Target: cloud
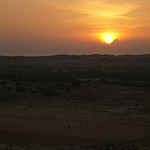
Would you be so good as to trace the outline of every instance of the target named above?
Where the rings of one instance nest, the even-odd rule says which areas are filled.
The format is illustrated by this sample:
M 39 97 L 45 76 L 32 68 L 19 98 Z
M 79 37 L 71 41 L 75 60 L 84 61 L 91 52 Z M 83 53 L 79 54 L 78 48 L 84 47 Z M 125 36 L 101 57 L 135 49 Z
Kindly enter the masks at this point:
M 38 37 L 39 36 L 49 38 L 58 38 L 56 37 L 69 38 L 71 35 L 71 38 L 79 36 L 81 37 L 93 33 L 112 31 L 117 32 L 135 32 L 139 29 L 145 32 L 142 28 L 146 26 L 149 28 L 148 19 L 149 21 L 149 9 L 150 3 L 146 3 L 146 0 L 127 0 L 125 1 L 117 0 L 68 0 L 14 0 L 0 0 L 0 8 L 4 9 L 1 19 L 4 28 L 8 26 L 9 30 L 11 29 L 15 35 L 19 34 L 23 34 L 29 36 L 34 36 Z
M 137 9 L 139 7 L 138 3 L 139 5 L 140 0 L 128 0 L 124 1 L 116 0 L 81 0 L 75 0 L 77 1 L 72 0 L 68 1 L 69 0 L 40 0 L 42 1 L 51 8 L 52 6 L 56 6 L 57 10 L 61 10 L 62 14 L 63 14 L 62 18 L 71 24 L 79 24 L 84 27 L 88 29 L 91 28 L 91 31 L 98 32 L 99 29 L 99 31 L 110 30 L 116 30 L 120 32 L 121 32 L 125 29 L 130 27 L 134 27 L 135 26 L 131 23 L 136 21 L 136 16 L 134 15 L 130 15 L 130 13 Z

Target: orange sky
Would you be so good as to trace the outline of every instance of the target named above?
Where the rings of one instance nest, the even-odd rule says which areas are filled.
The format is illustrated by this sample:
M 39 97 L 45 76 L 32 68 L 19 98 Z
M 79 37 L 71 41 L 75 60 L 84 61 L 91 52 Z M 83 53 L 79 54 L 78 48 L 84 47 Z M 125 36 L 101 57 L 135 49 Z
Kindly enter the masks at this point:
M 42 55 L 65 54 L 88 54 L 97 53 L 102 54 L 106 53 L 117 54 L 124 54 L 129 53 L 133 54 L 150 53 L 150 16 L 149 18 L 150 10 L 150 0 L 128 0 L 124 1 L 118 0 L 52 0 L 0 0 L 0 55 Z M 111 32 L 116 33 L 119 40 L 110 45 L 105 44 L 100 40 L 99 35 L 106 32 Z

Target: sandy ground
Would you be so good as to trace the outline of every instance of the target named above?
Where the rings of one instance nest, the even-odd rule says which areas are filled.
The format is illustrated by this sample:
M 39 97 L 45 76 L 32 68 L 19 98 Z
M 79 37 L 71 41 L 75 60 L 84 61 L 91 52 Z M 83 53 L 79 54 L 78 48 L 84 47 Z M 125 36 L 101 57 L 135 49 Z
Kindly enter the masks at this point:
M 98 106 L 93 111 L 92 107 L 97 104 L 92 105 L 88 104 L 77 104 L 69 102 L 58 102 L 53 103 L 47 107 L 40 107 L 16 106 L 6 106 L 0 107 L 0 142 L 17 143 L 24 143 L 41 144 L 48 145 L 63 144 L 86 145 L 96 145 L 109 144 L 113 143 L 117 144 L 126 142 L 131 141 L 136 139 L 150 136 L 150 132 L 149 115 L 138 115 L 136 117 L 134 113 L 133 115 L 125 114 L 120 108 L 115 109 L 109 108 L 109 112 L 105 107 Z

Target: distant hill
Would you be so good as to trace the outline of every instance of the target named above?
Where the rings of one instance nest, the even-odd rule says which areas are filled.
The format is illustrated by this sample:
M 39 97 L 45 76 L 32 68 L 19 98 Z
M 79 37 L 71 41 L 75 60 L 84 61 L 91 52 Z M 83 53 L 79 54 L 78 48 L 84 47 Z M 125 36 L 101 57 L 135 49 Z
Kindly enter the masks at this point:
M 93 67 L 100 66 L 107 67 L 129 66 L 133 67 L 140 66 L 150 67 L 150 54 L 142 55 L 120 55 L 114 56 L 116 55 L 102 55 L 94 54 L 92 55 L 63 55 L 45 56 L 26 56 L 28 57 L 22 56 L 0 56 L 0 65 L 35 65 L 54 66 L 58 66 L 62 67 L 66 66 L 77 67 Z

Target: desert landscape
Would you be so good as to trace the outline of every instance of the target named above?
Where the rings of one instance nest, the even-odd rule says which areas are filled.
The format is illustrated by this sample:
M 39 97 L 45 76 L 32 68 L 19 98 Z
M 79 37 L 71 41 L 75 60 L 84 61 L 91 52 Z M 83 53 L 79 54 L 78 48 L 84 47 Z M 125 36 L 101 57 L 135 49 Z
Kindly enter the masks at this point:
M 41 66 L 30 63 L 23 68 L 24 64 L 20 64 L 17 57 L 9 57 L 14 63 L 9 64 L 8 57 L 1 57 L 0 61 L 6 63 L 1 65 L 0 100 L 0 137 L 1 149 L 39 149 L 43 150 L 48 149 L 136 149 L 150 149 L 150 117 L 149 119 L 150 112 L 149 108 L 150 106 L 149 69 L 148 59 L 139 64 L 133 63 L 129 64 L 130 60 L 135 61 L 146 56 L 124 56 L 124 62 L 118 66 L 113 66 L 109 61 L 115 61 L 120 56 L 110 56 L 106 59 L 107 56 L 96 55 L 88 56 L 82 59 L 78 56 L 65 56 L 71 62 L 75 62 L 76 60 L 86 62 L 87 60 L 92 58 L 93 64 L 88 63 L 89 65 L 78 67 L 79 62 L 75 63 L 68 68 L 67 64 L 63 64 L 63 66 L 57 66 L 56 64 L 58 59 L 51 57 L 46 63 L 42 57 L 43 64 L 40 60 Z M 105 65 L 98 70 L 99 64 L 94 63 L 98 58 L 104 61 Z M 48 71 L 49 69 L 52 80 L 46 78 L 47 74 L 43 74 L 43 71 Z M 63 62 L 64 56 L 58 56 L 59 60 Z M 34 77 L 35 81 L 31 81 L 30 77 Z M 59 71 L 59 77 L 55 78 Z M 136 72 L 141 72 L 138 74 L 133 74 Z M 83 74 L 84 72 L 88 72 L 88 74 Z M 131 80 L 136 76 L 139 77 Z M 22 58 L 26 60 L 30 58 Z M 105 56 L 105 62 L 103 59 Z M 34 74 L 38 71 L 38 74 Z M 41 70 L 40 68 L 45 68 Z
M 150 150 L 150 15 L 150 0 L 144 0 L 60 0 L 0 0 L 0 150 Z

